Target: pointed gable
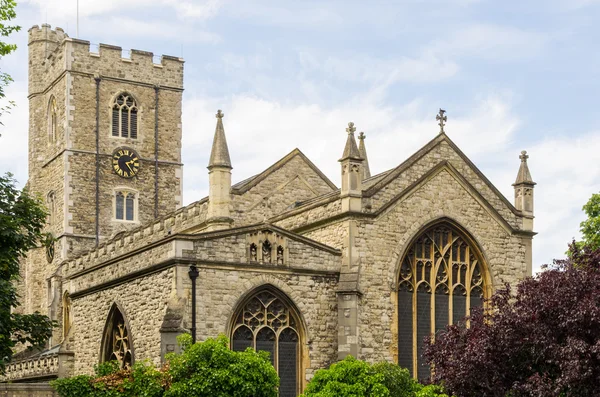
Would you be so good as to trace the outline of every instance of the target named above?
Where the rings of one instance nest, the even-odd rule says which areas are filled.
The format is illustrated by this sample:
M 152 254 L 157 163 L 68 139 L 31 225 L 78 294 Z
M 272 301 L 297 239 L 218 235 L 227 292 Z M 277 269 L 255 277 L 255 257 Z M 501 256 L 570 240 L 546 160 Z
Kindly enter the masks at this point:
M 262 221 L 278 214 L 305 201 L 337 190 L 336 186 L 298 149 L 294 150 L 261 173 L 236 184 L 232 188 L 234 209 L 237 224 L 248 224 Z
M 497 212 L 511 227 L 516 229 L 521 226 L 518 217 L 520 213 L 485 176 L 446 134 L 441 133 L 400 165 L 374 180 L 364 192 L 364 197 L 371 197 L 371 204 L 374 212 L 380 210 L 396 197 L 402 195 L 404 191 L 437 166 L 445 162 L 453 168 L 456 174 L 461 176 L 493 210 Z

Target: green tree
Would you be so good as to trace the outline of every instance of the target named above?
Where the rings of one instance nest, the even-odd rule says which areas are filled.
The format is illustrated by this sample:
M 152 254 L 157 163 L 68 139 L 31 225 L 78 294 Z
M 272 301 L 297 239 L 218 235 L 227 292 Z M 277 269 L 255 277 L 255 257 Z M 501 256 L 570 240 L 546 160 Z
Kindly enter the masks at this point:
M 10 23 L 16 16 L 15 8 L 16 4 L 16 0 L 0 0 L 0 59 L 16 50 L 16 45 L 5 42 L 4 39 L 11 34 L 20 30 L 20 26 L 14 25 Z M 13 81 L 9 74 L 0 71 L 0 100 L 5 99 L 5 88 L 9 83 Z M 11 107 L 14 106 L 14 102 L 9 101 L 7 105 L 0 107 L 0 116 L 5 113 L 10 111 Z
M 4 373 L 6 364 L 12 357 L 14 348 L 19 344 L 27 344 L 30 348 L 43 346 L 51 335 L 53 323 L 47 317 L 37 313 L 25 315 L 12 312 L 19 306 L 18 297 L 15 286 L 19 276 L 19 261 L 25 257 L 28 251 L 38 245 L 42 239 L 42 230 L 45 224 L 46 214 L 41 201 L 33 196 L 25 189 L 21 191 L 15 188 L 16 182 L 10 173 L 5 176 L 0 176 L 0 373 Z
M 588 218 L 582 222 L 580 225 L 583 236 L 583 243 L 578 244 L 578 246 L 586 245 L 590 247 L 592 250 L 600 248 L 600 193 L 592 195 L 588 202 L 583 206 L 583 210 Z

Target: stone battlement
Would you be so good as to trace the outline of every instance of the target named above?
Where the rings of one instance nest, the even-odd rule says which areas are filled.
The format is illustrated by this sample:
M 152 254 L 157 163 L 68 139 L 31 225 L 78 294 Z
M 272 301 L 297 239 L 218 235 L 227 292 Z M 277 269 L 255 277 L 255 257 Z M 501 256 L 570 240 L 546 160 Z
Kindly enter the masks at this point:
M 188 231 L 201 224 L 206 220 L 207 199 L 203 199 L 181 208 L 169 215 L 152 222 L 126 232 L 119 233 L 113 238 L 101 244 L 95 249 L 91 250 L 86 253 L 63 264 L 63 273 L 68 277 L 73 274 L 93 267 L 98 264 L 102 263 L 140 248 L 142 248 L 153 242 L 158 241 L 170 235 L 184 231 Z
M 6 368 L 6 372 L 4 376 L 0 377 L 0 381 L 4 382 L 16 380 L 42 378 L 48 378 L 57 377 L 59 372 L 59 353 L 55 353 L 50 355 L 40 356 L 19 361 L 9 363 Z
M 165 55 L 156 56 L 151 52 L 135 49 L 124 51 L 121 47 L 107 44 L 92 45 L 89 41 L 70 37 L 59 27 L 52 29 L 50 25 L 44 24 L 40 27 L 36 25 L 29 29 L 29 38 L 30 60 L 36 65 L 44 66 L 47 72 L 49 81 L 53 81 L 64 69 L 71 71 L 147 84 L 157 85 L 183 90 L 183 58 Z M 123 53 L 129 54 L 124 58 Z M 36 91 L 46 87 L 39 87 Z

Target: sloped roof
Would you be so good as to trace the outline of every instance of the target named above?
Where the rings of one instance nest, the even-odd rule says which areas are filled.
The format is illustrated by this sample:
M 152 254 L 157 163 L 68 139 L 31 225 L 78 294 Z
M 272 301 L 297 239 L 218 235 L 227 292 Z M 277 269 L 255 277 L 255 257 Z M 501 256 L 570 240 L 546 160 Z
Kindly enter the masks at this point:
M 274 172 L 281 168 L 293 159 L 294 157 L 299 156 L 328 186 L 333 190 L 338 190 L 337 186 L 323 173 L 318 168 L 315 164 L 310 161 L 297 147 L 291 152 L 262 172 L 258 174 L 239 182 L 232 186 L 232 194 L 242 194 L 259 184 L 261 181 L 265 179 Z

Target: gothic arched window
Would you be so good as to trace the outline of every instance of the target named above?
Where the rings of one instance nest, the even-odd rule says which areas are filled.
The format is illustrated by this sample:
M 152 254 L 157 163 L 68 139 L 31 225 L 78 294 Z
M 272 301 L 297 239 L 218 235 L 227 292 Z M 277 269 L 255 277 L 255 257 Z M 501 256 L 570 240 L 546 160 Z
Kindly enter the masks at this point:
M 280 376 L 279 397 L 294 397 L 299 395 L 301 386 L 301 368 L 300 321 L 296 311 L 281 297 L 270 290 L 261 290 L 250 297 L 236 313 L 231 335 L 232 350 L 237 351 L 243 351 L 248 347 L 269 352 L 272 363 Z
M 114 361 L 118 363 L 120 369 L 124 369 L 131 368 L 134 362 L 133 348 L 130 330 L 123 314 L 116 304 L 113 304 L 109 313 L 102 340 L 101 357 L 101 362 Z
M 112 136 L 136 139 L 138 131 L 138 110 L 137 105 L 133 97 L 125 92 L 117 96 L 112 106 Z
M 54 96 L 52 96 L 49 102 L 48 107 L 48 142 L 51 143 L 55 142 L 57 137 L 57 110 L 56 101 Z
M 457 324 L 470 312 L 470 308 L 483 305 L 484 300 L 487 296 L 487 284 L 485 276 L 485 266 L 478 249 L 464 233 L 447 223 L 440 223 L 429 228 L 416 239 L 405 255 L 401 265 L 398 288 L 398 365 L 409 369 L 414 376 L 422 379 L 430 377 L 430 368 L 423 360 L 423 338 L 444 329 L 448 324 Z
M 114 196 L 115 198 L 115 210 L 114 212 L 116 220 L 132 221 L 136 221 L 136 212 L 137 196 L 135 192 L 125 190 L 123 191 L 116 191 Z

